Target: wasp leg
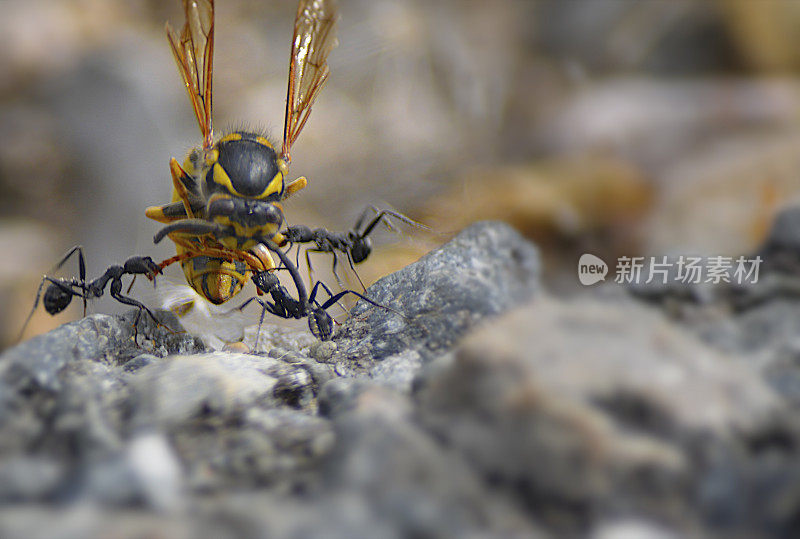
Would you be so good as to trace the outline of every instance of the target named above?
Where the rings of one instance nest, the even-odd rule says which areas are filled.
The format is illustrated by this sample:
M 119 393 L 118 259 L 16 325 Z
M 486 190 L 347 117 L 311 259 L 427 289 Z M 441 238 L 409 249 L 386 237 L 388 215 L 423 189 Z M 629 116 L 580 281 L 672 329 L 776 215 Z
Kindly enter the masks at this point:
M 176 238 L 172 240 L 178 245 L 188 251 L 186 252 L 166 259 L 158 265 L 161 270 L 174 263 L 179 262 L 201 256 L 208 256 L 233 261 L 240 261 L 246 264 L 254 271 L 275 269 L 275 264 L 271 257 L 265 252 L 254 253 L 232 250 L 224 248 L 203 247 L 201 248 L 193 244 L 189 241 L 183 241 Z
M 169 223 L 181 219 L 194 218 L 196 213 L 202 213 L 204 203 L 197 194 L 197 187 L 194 179 L 182 169 L 174 158 L 170 162 L 170 167 L 174 189 L 174 194 L 179 200 L 158 206 L 151 206 L 146 209 L 145 213 L 147 217 L 163 223 Z
M 183 201 L 177 201 L 158 206 L 151 206 L 147 208 L 145 213 L 147 217 L 166 224 L 173 222 L 177 220 L 189 218 L 185 211 L 185 209 Z
M 186 173 L 179 164 L 176 159 L 171 158 L 169 165 L 175 191 L 183 203 L 186 215 L 190 218 L 195 218 L 194 214 L 192 210 L 190 199 L 190 192 L 197 192 L 197 187 L 193 178 Z
M 202 219 L 183 219 L 168 225 L 159 230 L 154 237 L 154 243 L 159 243 L 166 235 L 177 232 L 195 236 L 201 236 L 209 234 L 219 237 L 230 235 L 228 228 Z

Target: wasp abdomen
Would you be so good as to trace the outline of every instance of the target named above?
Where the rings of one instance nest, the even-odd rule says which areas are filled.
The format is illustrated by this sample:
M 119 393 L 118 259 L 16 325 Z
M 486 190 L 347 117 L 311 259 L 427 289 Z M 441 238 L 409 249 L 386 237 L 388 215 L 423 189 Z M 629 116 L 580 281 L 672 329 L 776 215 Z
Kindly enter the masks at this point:
M 223 260 L 202 255 L 198 255 L 182 262 L 182 266 L 188 281 L 195 290 L 212 303 L 218 305 L 227 301 L 239 293 L 249 277 L 249 268 L 243 262 Z

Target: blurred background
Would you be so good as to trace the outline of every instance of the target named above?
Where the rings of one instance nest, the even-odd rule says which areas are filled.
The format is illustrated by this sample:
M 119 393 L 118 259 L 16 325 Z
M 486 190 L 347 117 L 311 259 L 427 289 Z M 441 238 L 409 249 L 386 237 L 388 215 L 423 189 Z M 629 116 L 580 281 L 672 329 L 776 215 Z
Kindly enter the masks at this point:
M 358 271 L 366 283 L 409 263 L 473 221 L 503 218 L 542 247 L 547 284 L 555 293 L 568 294 L 579 287 L 574 267 L 581 252 L 591 252 L 611 261 L 622 254 L 737 254 L 750 252 L 764 236 L 776 209 L 791 202 L 800 188 L 800 1 L 508 0 L 340 0 L 339 46 L 329 59 L 332 75 L 292 153 L 291 176 L 307 175 L 310 186 L 284 205 L 288 221 L 346 231 L 368 204 L 396 210 L 431 227 L 433 234 L 403 225 L 376 234 L 374 255 Z M 83 244 L 90 278 L 136 253 L 161 259 L 175 254 L 170 244 L 152 245 L 159 224 L 144 217 L 144 208 L 169 201 L 172 190 L 168 166 L 201 140 L 164 35 L 164 20 L 182 26 L 179 0 L 2 0 L 0 40 L 0 347 L 14 343 L 42 278 L 72 245 Z M 296 4 L 293 0 L 218 0 L 214 92 L 216 133 L 247 126 L 281 137 L 290 39 Z M 82 314 L 79 304 L 54 319 L 39 308 L 26 335 L 42 332 Z M 106 299 L 94 303 L 94 312 L 116 312 L 120 306 Z M 77 275 L 77 262 L 72 260 L 57 275 Z M 319 254 L 314 268 L 328 267 L 328 258 Z M 181 282 L 179 268 L 170 278 Z

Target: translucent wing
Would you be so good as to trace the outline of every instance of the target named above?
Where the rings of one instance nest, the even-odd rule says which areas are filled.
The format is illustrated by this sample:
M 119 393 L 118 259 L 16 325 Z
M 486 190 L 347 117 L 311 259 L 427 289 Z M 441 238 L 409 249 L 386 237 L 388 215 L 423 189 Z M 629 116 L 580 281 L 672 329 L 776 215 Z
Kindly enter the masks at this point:
M 335 0 L 300 0 L 295 25 L 290 61 L 283 144 L 281 156 L 286 162 L 290 161 L 290 149 L 306 123 L 316 96 L 326 81 L 329 74 L 327 58 L 334 47 L 338 44 L 335 34 L 335 26 L 338 18 Z
M 185 22 L 179 38 L 167 23 L 167 36 L 173 53 L 186 88 L 204 140 L 204 149 L 209 150 L 213 143 L 212 112 L 212 73 L 214 38 L 214 0 L 183 0 Z
M 245 327 L 258 325 L 259 312 L 254 308 L 247 313 L 227 305 L 213 305 L 186 284 L 173 282 L 168 279 L 159 279 L 155 288 L 151 286 L 142 286 L 137 289 L 137 297 L 150 308 L 168 310 L 174 313 L 182 325 L 190 334 L 200 337 L 207 346 L 214 349 L 221 349 L 225 344 L 243 340 Z

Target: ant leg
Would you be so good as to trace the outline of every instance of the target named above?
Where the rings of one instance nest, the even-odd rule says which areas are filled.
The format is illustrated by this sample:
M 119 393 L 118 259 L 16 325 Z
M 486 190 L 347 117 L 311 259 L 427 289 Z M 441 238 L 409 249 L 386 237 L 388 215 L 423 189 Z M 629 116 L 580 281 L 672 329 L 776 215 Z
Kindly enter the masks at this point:
M 340 277 L 337 272 L 338 257 L 335 250 L 328 250 L 307 248 L 305 251 L 305 256 L 306 262 L 309 272 L 309 287 L 313 281 L 314 282 L 313 266 L 310 260 L 310 253 L 329 253 L 333 256 L 332 272 L 337 281 L 338 285 L 342 288 L 345 288 L 346 286 Z
M 252 297 L 242 304 L 238 309 L 240 310 L 244 308 L 253 301 L 256 301 L 262 308 L 255 340 L 255 347 L 257 352 L 262 327 L 267 312 L 276 316 L 286 319 L 296 318 L 286 311 L 281 305 L 267 301 L 257 297 Z
M 366 209 L 371 209 L 377 212 L 376 216 L 372 219 L 363 232 L 358 235 L 362 238 L 366 238 L 372 231 L 379 222 L 383 221 L 389 230 L 394 230 L 394 229 L 387 217 L 392 217 L 401 221 L 409 225 L 417 227 L 426 230 L 431 230 L 427 226 L 417 222 L 400 213 L 390 210 L 382 210 L 378 211 L 374 206 L 370 206 Z M 364 213 L 357 223 L 355 229 L 358 230 L 366 213 Z
M 30 321 L 38 306 L 40 300 L 42 289 L 44 284 L 47 280 L 47 277 L 43 277 L 37 290 L 34 304 L 21 329 L 18 335 L 17 341 L 20 341 Z
M 380 210 L 375 206 L 371 204 L 366 206 L 357 220 L 354 226 L 354 230 L 358 231 L 361 227 L 362 224 L 366 218 L 370 210 L 375 214 L 379 214 Z
M 337 272 L 338 259 L 338 255 L 335 250 L 331 252 L 333 260 L 332 261 L 332 272 L 337 281 L 338 285 L 342 288 L 346 288 L 346 287 L 342 280 L 339 276 Z M 347 254 L 349 259 L 349 251 L 345 251 Z
M 45 283 L 50 281 L 50 286 L 44 297 L 45 303 L 52 306 L 47 308 L 49 315 L 57 314 L 67 307 L 74 295 L 82 296 L 83 302 L 83 315 L 85 316 L 87 307 L 86 290 L 86 272 L 85 261 L 81 244 L 71 247 L 49 273 L 57 272 L 77 251 L 78 255 L 79 279 L 77 283 L 59 279 L 55 279 L 45 275 L 38 286 L 34 304 L 19 333 L 17 340 L 21 339 L 42 298 L 42 291 Z M 82 292 L 75 292 L 73 287 L 79 287 Z
M 351 269 L 356 276 L 362 289 L 362 290 L 366 292 L 366 288 L 355 267 L 353 259 L 350 251 L 348 250 L 346 253 L 348 263 Z M 335 252 L 334 255 L 335 257 Z
M 142 311 L 148 312 L 147 313 L 157 326 L 161 326 L 161 324 L 149 308 L 140 302 L 134 299 L 121 294 L 122 286 L 121 278 L 116 278 L 112 280 L 109 292 L 112 298 L 121 303 L 135 307 L 139 309 L 134 325 L 138 324 Z
M 319 302 L 315 299 L 320 286 L 328 293 L 329 298 L 334 296 L 333 292 L 321 281 L 317 281 L 313 288 L 311 293 L 309 297 L 309 303 L 317 307 L 321 307 Z M 345 306 L 338 302 L 338 297 L 336 303 L 346 314 L 348 310 Z M 329 307 L 333 305 L 333 303 L 327 304 L 323 309 L 327 309 Z M 344 295 L 343 293 L 340 297 Z
M 306 249 L 304 253 L 306 264 L 308 269 L 309 287 L 313 281 L 313 267 L 311 263 L 309 251 L 310 253 L 311 249 Z M 300 248 L 298 245 L 298 255 Z
M 69 259 L 73 254 L 78 253 L 79 281 L 81 284 L 83 303 L 83 315 L 85 318 L 87 309 L 86 286 L 85 288 L 86 278 L 86 270 L 84 254 L 81 245 L 76 245 L 71 248 L 54 267 L 51 273 L 60 269 Z
M 326 285 L 320 281 L 315 285 L 315 289 L 321 285 L 329 295 L 330 297 L 327 301 L 319 306 L 323 309 L 327 309 L 347 294 L 352 294 L 376 307 L 388 310 L 405 318 L 407 318 L 403 313 L 393 308 L 375 301 L 364 295 L 352 290 L 344 290 L 334 295 Z
M 299 268 L 300 245 L 293 242 L 289 242 L 289 246 L 288 250 L 290 250 L 294 247 L 296 247 L 295 260 L 295 266 Z M 310 264 L 307 254 L 306 253 L 307 264 L 309 264 L 309 272 L 311 271 Z
M 80 246 L 76 246 L 78 254 L 79 270 L 79 277 L 83 291 L 82 297 L 83 301 L 83 316 L 86 316 L 87 303 L 86 292 L 86 272 L 84 255 L 82 250 Z
M 378 304 L 356 292 L 349 290 L 342 291 L 334 295 L 331 291 L 322 281 L 318 281 L 313 288 L 309 298 L 309 303 L 312 306 L 307 314 L 309 327 L 314 335 L 323 341 L 331 339 L 333 332 L 333 325 L 338 323 L 331 315 L 327 313 L 327 309 L 333 305 L 338 303 L 341 298 L 347 294 L 353 294 L 363 299 L 380 307 L 385 307 Z M 325 303 L 321 304 L 315 299 L 320 286 L 328 293 L 329 298 Z M 388 309 L 394 311 L 393 309 L 386 307 Z

